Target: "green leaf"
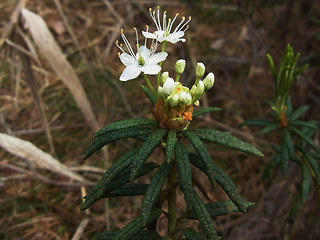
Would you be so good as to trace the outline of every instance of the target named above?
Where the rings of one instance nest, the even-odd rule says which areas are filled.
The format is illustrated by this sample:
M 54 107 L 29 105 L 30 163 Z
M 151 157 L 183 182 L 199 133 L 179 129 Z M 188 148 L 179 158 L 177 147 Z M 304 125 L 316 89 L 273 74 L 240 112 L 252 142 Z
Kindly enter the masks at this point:
M 209 180 L 214 189 L 216 184 L 213 174 L 214 176 L 212 161 L 210 156 L 206 148 L 203 143 L 200 139 L 194 132 L 189 130 L 186 130 L 182 132 L 182 134 L 183 136 L 188 139 L 188 140 L 193 146 L 198 153 L 200 157 L 204 163 L 206 167 L 206 174 L 209 178 Z
M 306 200 L 309 194 L 310 186 L 309 180 L 310 176 L 307 166 L 305 164 L 301 164 L 301 200 L 303 204 Z
M 287 147 L 289 152 L 289 156 L 291 156 L 294 150 L 294 148 L 292 140 L 289 132 L 285 129 L 281 132 L 283 132 L 284 140 L 285 143 Z
M 208 113 L 212 112 L 216 112 L 221 111 L 221 109 L 217 107 L 207 107 L 199 109 L 198 109 L 194 111 L 193 112 L 192 117 L 194 117 Z
M 85 210 L 95 203 L 97 201 L 102 198 L 108 197 L 108 194 L 113 191 L 120 188 L 129 182 L 130 182 L 130 176 L 131 168 L 127 168 L 126 170 L 117 175 L 111 183 L 107 185 L 104 184 L 100 181 L 97 185 L 93 187 L 90 191 L 84 198 L 85 198 L 85 202 L 81 205 L 80 209 Z M 147 163 L 145 164 L 144 164 L 141 170 L 137 176 L 137 178 L 146 174 L 156 168 L 158 166 L 154 163 Z
M 187 240 L 205 240 L 200 234 L 193 229 L 192 228 L 188 228 L 183 230 L 184 236 L 185 236 Z
M 205 205 L 211 217 L 214 218 L 216 217 L 225 215 L 240 211 L 236 205 L 231 201 L 230 200 L 226 200 L 224 201 L 214 202 L 206 204 Z M 187 218 L 192 219 L 196 219 L 196 216 L 193 209 L 190 209 L 187 213 Z M 254 205 L 254 203 L 250 202 L 246 202 L 245 205 L 246 208 L 250 207 Z
M 170 162 L 164 161 L 155 174 L 152 178 L 142 203 L 141 212 L 142 219 L 144 223 L 146 223 L 151 212 L 155 202 L 166 180 L 172 166 L 172 162 Z
M 269 62 L 270 67 L 271 69 L 274 80 L 275 82 L 278 77 L 278 75 L 275 69 L 273 60 L 271 56 L 271 55 L 268 54 L 266 55 Z
M 194 190 L 192 196 L 191 194 L 191 199 L 188 200 L 192 203 L 192 208 L 194 211 L 196 216 L 200 223 L 200 225 L 205 235 L 208 240 L 219 240 L 219 238 L 213 225 L 208 211 L 201 199 L 195 191 Z
M 215 143 L 222 146 L 234 149 L 240 151 L 248 153 L 253 155 L 256 156 L 262 157 L 263 155 L 260 151 L 253 146 L 233 136 L 228 133 L 226 133 L 219 131 L 208 129 L 198 129 L 194 130 L 188 131 L 193 133 L 197 136 L 202 140 Z
M 141 216 L 140 216 L 131 222 L 125 227 L 119 231 L 118 232 L 114 238 L 111 239 L 115 240 L 127 240 L 131 239 L 141 232 L 146 225 L 143 221 Z M 149 217 L 147 223 L 151 222 L 160 217 L 161 211 L 158 209 L 152 212 Z
M 132 238 L 129 240 L 160 240 L 162 239 L 161 236 L 158 235 L 158 233 L 151 231 L 144 230 L 140 232 Z M 109 240 L 116 236 L 119 232 L 120 231 L 115 231 L 117 232 L 106 232 L 99 234 L 99 239 L 102 240 Z
M 167 132 L 166 130 L 162 129 L 158 129 L 153 133 L 152 133 L 141 147 L 139 152 L 136 158 L 133 163 L 132 168 L 131 175 L 131 179 L 134 179 L 138 173 L 141 167 L 144 162 L 149 156 L 153 151 L 159 144 Z
M 145 195 L 146 192 L 149 185 L 147 184 L 131 183 L 133 184 L 127 184 L 122 187 L 111 192 L 106 195 L 102 196 L 105 198 L 113 197 L 126 196 L 132 196 L 141 195 Z
M 150 134 L 150 129 L 148 128 L 139 128 L 135 129 L 125 129 L 117 131 L 115 131 L 105 135 L 102 135 L 94 139 L 84 152 L 84 156 L 83 158 L 84 160 L 88 158 L 94 153 L 100 149 L 104 146 L 112 142 L 114 142 L 118 140 L 128 138 L 135 137 L 137 136 Z
M 314 129 L 318 129 L 317 122 L 312 122 L 314 121 L 308 122 L 304 121 L 294 120 L 295 121 L 290 121 L 289 123 L 290 125 L 304 127 Z
M 183 144 L 180 141 L 176 143 L 175 150 L 175 154 L 177 166 L 181 183 L 180 182 L 180 187 L 183 193 L 184 193 L 185 199 L 189 208 L 191 208 L 191 202 L 188 200 L 191 199 L 191 195 L 193 194 L 192 181 L 192 176 L 190 163 L 189 161 L 187 152 L 186 152 Z M 200 163 L 204 165 L 203 161 Z
M 150 89 L 143 85 L 140 85 L 140 86 L 143 91 L 147 96 L 152 104 L 155 105 L 158 100 L 156 96 L 154 95 Z
M 267 165 L 264 170 L 264 171 L 262 175 L 262 179 L 263 181 L 270 177 L 270 174 L 273 169 L 280 163 L 281 159 L 279 154 L 277 154 Z
M 239 125 L 242 126 L 266 126 L 270 125 L 275 123 L 272 121 L 267 120 L 263 119 L 250 119 L 245 121 L 244 121 Z
M 299 130 L 293 127 L 289 126 L 288 128 L 298 137 L 302 139 L 307 143 L 316 151 L 318 150 L 318 148 L 316 144 L 308 137 Z
M 318 163 L 307 150 L 299 146 L 297 146 L 297 149 L 302 153 L 305 160 L 307 160 L 304 162 L 308 165 L 311 172 L 319 188 L 320 186 L 320 167 Z
M 258 134 L 261 135 L 263 135 L 272 131 L 279 128 L 281 126 L 277 123 L 273 123 L 271 124 L 270 124 L 261 130 L 260 130 Z
M 241 197 L 236 188 L 236 187 L 232 181 L 229 177 L 224 171 L 214 164 L 212 164 L 212 165 L 214 169 L 214 173 L 215 179 L 229 197 L 242 213 L 246 213 L 246 201 Z M 206 167 L 196 154 L 189 154 L 189 158 L 191 163 L 205 173 L 206 173 Z
M 128 119 L 112 123 L 104 127 L 97 132 L 94 136 L 94 137 L 98 137 L 102 135 L 107 134 L 112 132 L 130 128 L 134 128 L 141 127 L 146 125 L 157 126 L 157 122 L 153 119 L 138 118 L 134 118 L 132 119 Z
M 305 106 L 307 105 L 303 106 L 300 107 L 291 114 L 290 114 L 289 118 L 290 120 L 294 120 L 298 118 L 303 114 L 309 109 L 309 106 Z
M 169 162 L 172 158 L 173 153 L 175 145 L 177 140 L 177 135 L 176 137 L 177 131 L 173 129 L 169 130 L 167 138 L 166 147 L 166 157 Z
M 289 164 L 289 158 L 290 156 L 289 151 L 287 147 L 287 145 L 284 139 L 281 146 L 280 154 L 281 162 L 281 166 L 282 174 L 284 175 L 288 172 Z

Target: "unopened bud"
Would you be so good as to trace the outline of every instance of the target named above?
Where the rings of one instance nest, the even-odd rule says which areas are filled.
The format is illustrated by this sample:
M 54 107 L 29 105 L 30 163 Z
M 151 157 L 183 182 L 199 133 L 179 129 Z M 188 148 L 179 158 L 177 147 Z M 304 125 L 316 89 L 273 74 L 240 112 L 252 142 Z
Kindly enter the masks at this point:
M 202 82 L 201 79 L 197 85 L 196 93 L 195 93 L 199 99 L 203 94 L 204 92 L 204 85 L 203 80 Z
M 174 107 L 175 106 L 178 104 L 179 100 L 179 95 L 178 94 L 174 94 L 170 97 L 169 102 L 170 106 Z
M 176 73 L 180 75 L 181 74 L 182 74 L 185 68 L 186 62 L 184 59 L 181 59 L 177 61 L 175 65 L 175 69 Z
M 167 78 L 163 85 L 162 93 L 167 97 L 171 95 L 171 94 L 175 88 L 176 85 L 173 79 L 171 78 Z
M 169 78 L 169 72 L 163 72 L 161 76 L 161 80 L 160 78 L 161 82 L 161 85 L 163 85 L 165 81 Z
M 159 85 L 157 92 L 157 94 L 159 98 L 163 98 L 164 96 L 163 92 L 163 88 L 160 86 Z
M 205 88 L 205 90 L 211 89 L 213 87 L 215 78 L 214 74 L 211 72 L 210 72 L 203 81 Z
M 187 93 L 183 91 L 183 92 L 180 93 L 179 102 L 180 100 L 181 104 L 186 104 L 187 100 L 186 97 L 187 99 Z
M 196 72 L 196 77 L 199 78 L 200 78 L 204 75 L 205 71 L 205 65 L 203 63 L 199 62 L 197 63 Z

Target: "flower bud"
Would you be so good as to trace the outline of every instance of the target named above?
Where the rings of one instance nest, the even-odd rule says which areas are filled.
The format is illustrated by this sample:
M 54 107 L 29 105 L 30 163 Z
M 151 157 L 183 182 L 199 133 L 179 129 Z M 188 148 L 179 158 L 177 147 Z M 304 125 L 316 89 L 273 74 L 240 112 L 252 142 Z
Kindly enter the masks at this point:
M 180 100 L 181 104 L 186 104 L 187 100 L 186 97 L 187 99 L 187 93 L 183 91 L 183 92 L 180 93 L 179 102 Z
M 157 94 L 159 98 L 163 98 L 164 96 L 163 92 L 163 88 L 160 86 L 159 85 L 157 92 Z
M 197 88 L 194 84 L 189 92 L 192 96 L 194 96 Z
M 175 88 L 176 85 L 173 79 L 171 78 L 167 78 L 163 85 L 162 93 L 167 97 L 171 95 L 171 94 Z
M 204 88 L 204 84 L 203 81 L 200 80 L 198 84 L 197 85 L 196 91 L 195 93 L 198 98 L 200 98 L 203 94 L 205 90 Z
M 188 105 L 192 104 L 192 98 L 190 94 L 188 93 L 187 92 L 186 99 L 186 105 Z
M 204 75 L 205 71 L 205 65 L 203 63 L 199 62 L 197 63 L 196 72 L 196 77 L 199 78 L 200 78 Z
M 161 83 L 162 86 L 169 77 L 169 72 L 163 72 L 160 79 Z
M 175 65 L 175 69 L 176 73 L 180 75 L 181 74 L 182 74 L 185 68 L 186 62 L 184 59 L 181 59 L 177 61 Z
M 179 100 L 179 95 L 178 94 L 174 94 L 169 98 L 169 102 L 170 106 L 174 107 L 175 106 L 178 104 Z
M 211 72 L 210 72 L 203 81 L 205 89 L 206 90 L 208 90 L 212 88 L 214 83 L 215 77 L 213 73 Z

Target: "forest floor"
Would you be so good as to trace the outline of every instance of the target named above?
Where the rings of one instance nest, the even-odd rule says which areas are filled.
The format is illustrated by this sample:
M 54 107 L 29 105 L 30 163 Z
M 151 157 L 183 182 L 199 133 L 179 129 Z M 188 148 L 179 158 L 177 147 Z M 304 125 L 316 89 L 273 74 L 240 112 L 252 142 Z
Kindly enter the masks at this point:
M 88 191 L 94 183 L 98 182 L 105 169 L 121 154 L 136 144 L 133 140 L 119 142 L 83 161 L 82 154 L 97 129 L 110 123 L 132 117 L 150 117 L 152 110 L 147 98 L 142 94 L 139 85 L 144 83 L 142 78 L 122 83 L 118 79 L 123 69 L 115 42 L 120 39 L 120 29 L 123 28 L 128 39 L 135 40 L 134 26 L 139 30 L 145 30 L 145 24 L 152 26 L 148 9 L 159 4 L 169 17 L 179 12 L 181 16 L 193 16 L 186 34 L 186 44 L 178 43 L 174 47 L 168 46 L 169 57 L 164 66 L 170 72 L 174 72 L 174 62 L 180 58 L 187 59 L 187 68 L 181 79 L 188 87 L 194 82 L 196 62 L 204 62 L 207 72 L 212 71 L 215 75 L 215 85 L 206 95 L 200 105 L 222 107 L 222 113 L 214 113 L 193 122 L 190 127 L 198 126 L 226 131 L 254 145 L 264 153 L 264 158 L 258 158 L 214 146 L 208 145 L 212 158 L 231 176 L 243 198 L 256 203 L 246 215 L 235 214 L 215 219 L 214 223 L 219 234 L 226 240 L 262 240 L 271 239 L 314 240 L 320 237 L 320 197 L 314 186 L 305 204 L 296 212 L 292 203 L 300 188 L 300 173 L 296 165 L 291 164 L 289 171 L 284 177 L 279 169 L 275 170 L 268 181 L 261 181 L 263 169 L 272 157 L 271 142 L 280 143 L 276 135 L 258 135 L 259 128 L 239 127 L 240 122 L 253 118 L 268 118 L 269 107 L 267 101 L 274 98 L 273 80 L 266 56 L 268 52 L 278 65 L 288 43 L 301 54 L 298 65 L 309 64 L 308 68 L 294 83 L 290 93 L 294 107 L 306 105 L 311 107 L 302 118 L 306 120 L 320 120 L 320 2 L 305 0 L 290 1 L 262 0 L 237 1 L 183 0 L 160 1 L 142 0 L 73 0 L 55 1 L 0 0 L 0 132 L 30 142 L 37 148 L 48 153 L 68 167 L 68 171 L 75 173 L 88 180 L 82 184 L 34 159 L 36 151 L 30 151 L 18 143 L 10 150 L 3 148 L 0 152 L 0 239 L 96 239 L 97 233 L 122 228 L 138 215 L 142 198 L 111 198 L 108 202 L 101 200 L 94 204 L 89 211 L 81 212 L 79 208 L 84 190 Z M 21 17 L 21 6 L 43 18 L 54 38 L 52 48 L 60 50 L 42 49 L 33 37 L 30 25 L 26 30 L 27 20 Z M 223 200 L 227 197 L 218 189 L 209 194 L 216 200 Z M 160 218 L 158 229 L 161 236 L 166 234 L 165 219 Z M 199 180 L 209 192 L 205 178 L 200 175 Z M 178 205 L 183 207 L 183 196 L 179 194 Z M 319 145 L 320 135 L 318 130 L 314 139 Z M 160 152 L 150 157 L 157 162 Z M 84 91 L 76 84 L 79 79 Z M 146 184 L 150 179 L 140 179 Z M 80 94 L 78 98 L 73 97 L 76 92 Z M 63 55 L 71 65 L 66 64 Z

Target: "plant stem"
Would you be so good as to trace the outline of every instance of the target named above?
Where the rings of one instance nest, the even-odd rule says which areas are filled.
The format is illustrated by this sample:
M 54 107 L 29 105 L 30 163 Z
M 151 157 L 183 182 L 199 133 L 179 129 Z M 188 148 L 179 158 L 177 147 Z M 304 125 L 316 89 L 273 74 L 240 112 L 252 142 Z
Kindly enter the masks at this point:
M 143 73 L 144 78 L 149 88 L 153 93 L 156 97 L 157 96 L 156 92 L 151 83 L 147 75 Z
M 169 174 L 167 182 L 167 190 L 168 198 L 167 196 L 168 204 L 168 240 L 176 240 L 175 234 L 176 230 L 177 221 L 176 214 L 176 187 L 177 189 L 176 180 L 176 164 L 174 159 L 172 159 L 172 167 Z
M 160 78 L 161 70 L 157 75 L 157 87 L 161 86 L 160 85 Z M 162 45 L 162 47 L 161 52 L 165 52 L 167 41 L 164 41 Z M 161 67 L 162 67 L 162 63 L 164 62 L 160 62 L 159 65 Z

